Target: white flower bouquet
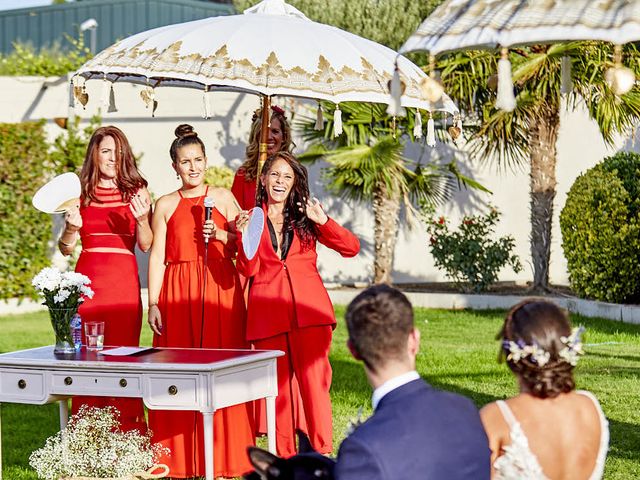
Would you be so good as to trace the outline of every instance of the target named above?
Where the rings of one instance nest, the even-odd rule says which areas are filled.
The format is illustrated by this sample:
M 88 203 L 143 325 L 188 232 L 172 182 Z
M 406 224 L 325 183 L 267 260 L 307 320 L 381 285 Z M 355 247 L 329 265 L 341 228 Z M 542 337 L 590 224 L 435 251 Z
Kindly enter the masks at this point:
M 32 284 L 44 300 L 43 304 L 48 307 L 52 325 L 56 339 L 56 346 L 54 352 L 59 353 L 70 353 L 74 352 L 70 326 L 71 319 L 82 302 L 87 298 L 91 299 L 94 291 L 88 286 L 91 282 L 87 276 L 73 271 L 61 272 L 57 268 L 45 267 L 33 278 Z
M 159 444 L 151 444 L 151 433 L 143 434 L 136 430 L 123 432 L 119 427 L 119 412 L 115 407 L 96 408 L 83 405 L 77 413 L 71 417 L 66 428 L 46 440 L 45 445 L 30 455 L 29 462 L 40 478 L 47 480 L 88 479 L 111 479 L 132 480 L 152 478 L 164 478 L 169 472 L 168 466 L 155 464 L 160 456 L 170 452 Z M 162 468 L 162 473 L 151 473 Z

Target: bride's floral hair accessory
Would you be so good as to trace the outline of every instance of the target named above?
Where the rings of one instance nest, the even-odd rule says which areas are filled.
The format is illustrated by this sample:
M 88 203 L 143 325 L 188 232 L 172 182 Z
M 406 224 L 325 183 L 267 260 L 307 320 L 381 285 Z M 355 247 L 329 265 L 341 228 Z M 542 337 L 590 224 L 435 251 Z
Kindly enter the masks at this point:
M 527 345 L 522 339 L 516 341 L 508 340 L 503 340 L 503 348 L 507 354 L 507 360 L 517 363 L 522 359 L 527 358 L 538 366 L 543 367 L 548 364 L 551 358 L 551 354 L 537 345 Z M 573 366 L 576 365 L 580 355 L 584 354 L 581 337 L 586 328 L 581 326 L 572 329 L 572 333 L 568 336 L 561 336 L 560 340 L 564 346 L 558 353 L 558 360 L 566 362 Z

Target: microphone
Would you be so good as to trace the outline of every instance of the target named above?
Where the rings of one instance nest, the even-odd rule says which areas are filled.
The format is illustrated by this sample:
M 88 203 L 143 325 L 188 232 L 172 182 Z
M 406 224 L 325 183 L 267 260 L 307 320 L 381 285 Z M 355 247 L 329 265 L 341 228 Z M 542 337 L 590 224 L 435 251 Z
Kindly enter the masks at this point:
M 214 207 L 214 202 L 213 198 L 209 197 L 205 197 L 204 201 L 205 213 L 205 221 L 211 220 L 213 207 Z M 204 238 L 205 242 L 205 245 L 207 245 L 209 241 L 209 237 L 208 236 Z

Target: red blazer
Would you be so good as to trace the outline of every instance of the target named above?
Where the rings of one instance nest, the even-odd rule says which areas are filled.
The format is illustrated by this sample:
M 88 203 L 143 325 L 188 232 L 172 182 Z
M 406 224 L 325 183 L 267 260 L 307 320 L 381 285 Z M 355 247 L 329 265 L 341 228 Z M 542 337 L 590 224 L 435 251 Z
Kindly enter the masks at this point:
M 247 321 L 247 340 L 263 339 L 289 331 L 295 326 L 302 327 L 324 325 L 332 325 L 336 323 L 333 306 L 317 269 L 316 244 L 304 251 L 299 238 L 295 230 L 287 257 L 283 262 L 273 248 L 268 228 L 265 223 L 258 251 L 252 260 L 247 260 L 241 245 L 241 234 L 237 238 L 239 252 L 236 265 L 239 272 L 246 277 L 254 277 L 249 291 Z M 360 251 L 360 242 L 354 234 L 331 219 L 318 228 L 318 242 L 338 252 L 344 257 L 353 257 Z
M 244 169 L 241 167 L 235 174 L 231 190 L 239 204 L 243 210 L 248 210 L 256 206 L 256 201 L 255 201 L 257 182 L 256 184 L 256 179 L 251 180 L 247 180 L 244 173 Z

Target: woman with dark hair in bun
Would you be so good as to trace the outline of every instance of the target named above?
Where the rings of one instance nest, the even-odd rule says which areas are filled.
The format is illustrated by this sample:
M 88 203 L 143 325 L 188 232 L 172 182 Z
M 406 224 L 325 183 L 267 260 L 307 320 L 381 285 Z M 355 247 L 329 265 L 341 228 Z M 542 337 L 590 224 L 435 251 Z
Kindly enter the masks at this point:
M 154 234 L 149 263 L 149 305 L 148 322 L 154 333 L 154 346 L 193 348 L 249 348 L 245 338 L 245 305 L 237 271 L 234 265 L 235 239 L 232 223 L 240 211 L 231 191 L 221 188 L 210 188 L 204 182 L 207 161 L 204 144 L 190 125 L 179 125 L 175 132 L 176 137 L 170 148 L 172 166 L 182 183 L 178 190 L 162 197 L 157 201 L 152 225 Z M 171 477 L 183 478 L 204 475 L 204 445 L 201 416 L 198 412 L 150 410 L 149 423 L 154 435 L 154 440 L 169 448 L 172 455 L 162 461 L 171 467 Z M 215 455 L 214 461 L 215 477 L 237 477 L 251 469 L 246 453 L 246 447 L 254 444 L 253 428 L 250 422 L 248 403 L 215 411 L 214 421 Z M 207 197 L 214 202 L 211 220 L 206 221 L 204 204 Z M 207 265 L 205 269 L 203 260 L 207 247 Z
M 517 305 L 508 313 L 498 338 L 501 342 L 500 357 L 506 359 L 507 364 L 517 378 L 520 392 L 516 397 L 488 404 L 481 411 L 481 417 L 487 433 L 492 454 L 492 479 L 564 479 L 568 480 L 587 479 L 595 480 L 602 478 L 609 439 L 608 423 L 596 398 L 587 391 L 575 390 L 573 370 L 582 352 L 581 336 L 583 327 L 572 329 L 567 314 L 551 302 L 531 299 Z

